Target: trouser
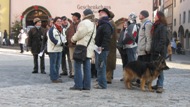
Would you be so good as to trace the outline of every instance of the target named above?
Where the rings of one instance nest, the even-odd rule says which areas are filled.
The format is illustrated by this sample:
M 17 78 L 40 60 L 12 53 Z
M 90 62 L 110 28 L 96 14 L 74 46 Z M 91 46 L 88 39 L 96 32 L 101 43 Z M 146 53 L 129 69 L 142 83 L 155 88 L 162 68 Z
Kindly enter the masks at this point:
M 102 51 L 99 55 L 96 51 L 95 54 L 95 59 L 96 57 L 95 62 L 97 73 L 98 78 L 97 81 L 98 79 L 98 84 L 104 89 L 108 88 L 107 87 L 106 72 L 106 70 L 107 58 L 109 51 Z
M 164 75 L 163 71 L 161 71 L 159 77 L 158 75 L 157 85 L 156 83 L 157 87 L 163 87 L 164 79 Z M 154 53 L 151 57 L 151 61 L 154 61 L 158 59 L 159 55 L 154 55 Z M 165 57 L 164 55 L 163 57 Z
M 96 79 L 97 75 L 97 71 L 95 67 L 95 66 L 96 65 L 91 63 L 91 75 L 92 79 L 94 76 Z
M 71 71 L 72 67 L 70 57 L 69 51 L 68 47 L 65 47 L 62 53 L 62 69 L 63 73 L 67 74 L 67 69 L 68 71 L 67 66 L 66 62 L 67 64 L 66 59 L 66 55 L 67 57 L 69 67 L 69 71 Z
M 75 84 L 74 87 L 82 89 L 84 88 L 85 89 L 91 89 L 91 71 L 90 73 L 91 68 L 90 59 L 88 58 L 86 58 L 86 60 L 82 62 L 83 61 L 79 62 L 81 61 L 74 61 L 74 65 L 75 73 L 74 80 Z M 83 71 L 82 68 L 82 64 L 83 66 Z
M 37 72 L 38 72 L 38 54 L 33 54 L 34 66 L 33 70 Z M 40 56 L 40 66 L 41 72 L 45 71 L 45 67 L 44 54 L 43 54 L 41 58 Z
M 69 75 L 74 75 L 74 62 L 73 55 L 75 47 L 69 47 L 70 60 L 72 65 L 71 69 L 69 73 L 71 74 Z
M 53 81 L 58 79 L 59 77 L 59 70 L 61 62 L 61 58 L 62 54 L 61 56 L 62 52 L 55 52 L 53 53 L 49 53 L 50 61 L 50 79 Z
M 24 49 L 24 44 L 20 44 L 20 49 L 22 54 L 24 51 L 23 47 Z
M 128 61 L 128 57 L 124 49 L 120 48 L 118 48 L 118 50 L 121 56 L 123 67 L 123 68 L 127 65 Z

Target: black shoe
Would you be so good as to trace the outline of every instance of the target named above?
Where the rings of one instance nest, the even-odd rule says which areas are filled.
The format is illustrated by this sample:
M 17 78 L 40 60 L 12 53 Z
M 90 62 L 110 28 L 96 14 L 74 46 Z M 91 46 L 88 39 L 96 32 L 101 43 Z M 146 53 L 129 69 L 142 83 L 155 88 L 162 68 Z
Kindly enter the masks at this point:
M 85 90 L 89 90 L 91 89 L 85 88 L 82 89 Z
M 112 84 L 112 82 L 111 81 L 107 81 L 107 84 Z
M 81 88 L 71 87 L 70 86 L 70 90 L 77 90 L 81 91 L 82 89 Z
M 69 78 L 74 78 L 74 75 L 70 75 Z
M 124 78 L 121 78 L 120 81 L 124 81 Z
M 46 74 L 46 72 L 45 71 L 41 71 L 41 74 Z
M 31 73 L 38 73 L 38 71 L 34 71 Z
M 155 86 L 152 86 L 152 89 L 157 90 L 158 86 L 157 88 L 157 85 L 153 85 Z
M 64 82 L 60 79 L 56 79 L 58 80 L 52 80 L 52 83 L 60 83 Z
M 59 74 L 62 76 L 67 76 L 68 74 L 64 72 Z

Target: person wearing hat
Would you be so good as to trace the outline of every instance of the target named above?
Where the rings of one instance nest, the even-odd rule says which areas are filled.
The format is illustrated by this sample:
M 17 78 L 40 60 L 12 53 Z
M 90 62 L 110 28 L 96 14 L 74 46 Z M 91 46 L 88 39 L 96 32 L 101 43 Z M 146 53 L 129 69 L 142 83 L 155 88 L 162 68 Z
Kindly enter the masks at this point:
M 139 16 L 139 20 L 141 20 L 141 26 L 139 30 L 138 45 L 137 51 L 138 53 L 138 60 L 141 61 L 149 62 L 150 60 L 150 51 L 152 39 L 151 33 L 152 23 L 149 19 L 149 17 L 148 19 L 149 15 L 148 11 L 144 10 L 140 12 Z
M 68 75 L 67 69 L 68 71 L 67 67 L 66 56 L 68 60 L 67 59 L 69 67 L 70 71 L 72 68 L 70 67 L 72 67 L 70 59 L 69 49 L 67 45 L 64 45 L 64 48 L 62 54 L 62 64 L 61 62 L 62 66 L 62 73 L 60 73 L 60 76 Z M 66 35 L 65 33 L 68 28 L 69 28 L 70 24 L 66 16 L 63 16 L 61 17 L 62 21 L 63 33 Z
M 148 16 L 149 18 L 149 14 L 147 10 L 142 10 L 139 15 L 139 19 L 141 22 L 141 26 L 139 30 L 138 41 L 138 46 L 137 50 L 138 56 L 137 60 L 139 61 L 146 62 L 150 62 L 150 50 L 152 39 L 151 33 L 152 23 L 149 19 Z M 137 80 L 137 84 L 134 84 L 140 86 L 140 80 Z
M 33 73 L 38 73 L 38 54 L 39 54 L 41 50 L 43 37 L 46 35 L 46 31 L 45 29 L 41 27 L 41 22 L 40 18 L 34 18 L 33 22 L 34 24 L 34 28 L 31 29 L 28 34 L 29 35 L 28 42 L 28 46 L 32 53 L 34 62 L 34 66 L 32 74 Z M 46 74 L 45 70 L 44 55 L 44 53 L 40 58 L 40 66 L 41 72 L 42 74 Z
M 78 45 L 82 45 L 87 46 L 87 55 L 85 61 L 82 61 L 74 60 L 74 69 L 75 73 L 74 78 L 74 86 L 69 88 L 71 89 L 69 90 L 90 90 L 91 88 L 91 67 L 90 60 L 94 54 L 94 49 L 95 43 L 94 39 L 96 35 L 96 25 L 94 21 L 94 17 L 95 17 L 91 9 L 85 9 L 83 12 L 83 19 L 79 24 L 77 29 L 78 29 L 74 35 L 71 39 L 72 42 L 77 44 Z M 82 69 L 82 64 L 83 66 L 83 70 Z M 83 74 L 85 75 L 83 76 L 82 74 Z
M 67 42 L 69 50 L 70 58 L 72 65 L 72 66 L 69 72 L 69 76 L 70 78 L 74 78 L 74 64 L 73 55 L 76 44 L 71 42 L 71 40 L 72 36 L 76 33 L 78 24 L 80 23 L 80 19 L 81 17 L 80 13 L 76 12 L 75 13 L 71 13 L 72 17 L 72 21 L 73 21 L 70 25 L 70 26 L 67 30 L 66 32 Z
M 109 84 L 113 83 L 112 82 L 114 71 L 116 67 L 116 44 L 117 38 L 116 29 L 117 31 L 116 25 L 113 19 L 115 15 L 114 14 L 111 10 L 110 12 L 110 22 L 113 27 L 114 31 L 111 39 L 109 45 L 109 49 L 110 49 L 107 60 L 106 71 L 106 75 L 107 83 Z
M 98 82 L 94 87 L 94 88 L 99 89 L 106 89 L 107 87 L 106 72 L 107 58 L 109 51 L 109 44 L 111 40 L 112 35 L 114 31 L 113 30 L 112 24 L 109 22 L 110 14 L 109 10 L 105 8 L 102 9 L 98 11 L 99 13 L 99 20 L 97 29 L 97 33 L 95 39 L 95 43 L 97 47 L 97 49 L 96 50 L 100 52 L 95 52 L 95 62 L 97 73 L 98 78 Z

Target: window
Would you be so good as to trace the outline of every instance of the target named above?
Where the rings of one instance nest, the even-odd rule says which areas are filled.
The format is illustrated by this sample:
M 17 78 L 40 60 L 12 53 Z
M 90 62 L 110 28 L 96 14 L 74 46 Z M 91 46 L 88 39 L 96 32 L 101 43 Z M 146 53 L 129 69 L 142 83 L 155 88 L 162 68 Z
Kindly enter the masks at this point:
M 174 19 L 174 26 L 176 26 L 176 19 Z
M 174 7 L 176 7 L 176 0 L 174 0 Z
M 186 12 L 183 12 L 183 25 L 185 23 L 186 19 Z
M 190 11 L 189 9 L 188 16 L 188 23 L 190 23 Z
M 179 21 L 179 25 L 181 25 L 181 15 L 180 13 Z
M 180 4 L 182 1 L 183 0 L 180 0 Z

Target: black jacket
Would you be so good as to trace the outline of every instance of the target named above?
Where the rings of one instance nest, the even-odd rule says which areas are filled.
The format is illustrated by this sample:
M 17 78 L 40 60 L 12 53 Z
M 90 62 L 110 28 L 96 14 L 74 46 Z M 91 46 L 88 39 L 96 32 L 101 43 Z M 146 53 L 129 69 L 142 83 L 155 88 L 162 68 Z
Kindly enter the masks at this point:
M 163 25 L 164 24 L 160 24 L 156 26 L 152 36 L 151 52 L 151 54 L 156 55 L 160 54 L 161 56 L 165 57 L 167 49 L 167 26 Z
M 45 29 L 40 27 L 38 30 L 35 26 L 34 28 L 31 29 L 28 34 L 29 35 L 28 42 L 28 47 L 31 47 L 31 50 L 32 54 L 39 54 L 41 50 L 42 45 L 42 41 L 44 37 L 46 34 L 46 30 Z
M 98 47 L 102 47 L 104 48 L 103 51 L 109 51 L 109 42 L 110 42 L 113 31 L 113 28 L 110 22 L 109 23 L 109 19 L 108 17 L 104 17 L 101 19 L 100 20 L 98 24 L 97 31 L 95 39 L 95 43 Z

